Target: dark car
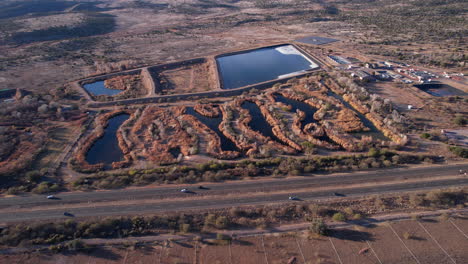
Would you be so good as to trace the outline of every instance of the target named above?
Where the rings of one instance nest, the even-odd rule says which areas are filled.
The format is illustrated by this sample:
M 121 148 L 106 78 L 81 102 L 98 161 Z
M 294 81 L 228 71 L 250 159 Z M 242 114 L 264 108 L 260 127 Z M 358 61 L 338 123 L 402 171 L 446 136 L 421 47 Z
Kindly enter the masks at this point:
M 341 197 L 345 197 L 347 195 L 335 192 L 332 194 L 335 196 Z
M 69 217 L 74 217 L 74 215 L 68 212 L 64 212 L 63 215 Z

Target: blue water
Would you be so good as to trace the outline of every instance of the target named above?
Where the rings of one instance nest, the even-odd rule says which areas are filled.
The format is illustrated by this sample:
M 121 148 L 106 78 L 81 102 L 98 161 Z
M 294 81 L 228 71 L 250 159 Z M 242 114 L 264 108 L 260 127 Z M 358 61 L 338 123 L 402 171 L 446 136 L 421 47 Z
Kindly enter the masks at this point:
M 275 136 L 272 130 L 272 126 L 268 123 L 261 112 L 260 108 L 254 103 L 249 101 L 245 101 L 242 105 L 241 107 L 248 110 L 252 118 L 248 125 L 251 129 L 258 132 L 264 136 L 276 141 L 279 143 L 283 143 L 280 139 Z
M 110 164 L 113 162 L 121 161 L 123 158 L 123 154 L 118 144 L 118 140 L 116 134 L 119 127 L 128 119 L 130 115 L 126 114 L 121 114 L 109 119 L 107 127 L 105 128 L 104 135 L 95 142 L 86 154 L 86 161 L 90 164 L 97 164 L 99 163 Z
M 362 114 L 359 112 L 347 102 L 343 99 L 343 97 L 330 91 L 328 95 L 340 100 L 340 102 L 348 108 L 354 111 L 364 125 L 365 126 L 370 129 L 370 131 L 360 132 L 354 132 L 349 134 L 356 137 L 356 138 L 360 138 L 362 136 L 370 136 L 375 140 L 377 140 L 392 141 L 387 137 L 368 119 Z
M 310 123 L 315 123 L 316 121 L 313 117 L 314 113 L 318 110 L 308 104 L 304 102 L 299 101 L 287 98 L 281 95 L 275 93 L 275 97 L 276 101 L 281 102 L 292 107 L 292 111 L 294 112 L 298 109 L 304 112 L 305 113 L 305 117 L 302 121 L 302 126 L 304 126 Z
M 222 117 L 218 117 L 212 118 L 204 116 L 200 114 L 193 109 L 193 107 L 187 107 L 186 109 L 186 113 L 191 115 L 195 117 L 201 122 L 216 133 L 220 139 L 221 143 L 221 149 L 224 151 L 238 151 L 238 149 L 234 142 L 233 142 L 228 138 L 219 130 L 219 126 L 222 121 Z
M 90 84 L 86 84 L 83 86 L 86 90 L 94 95 L 115 95 L 121 92 L 123 92 L 123 90 L 114 89 L 110 89 L 104 86 L 104 81 L 99 81 Z
M 263 82 L 276 79 L 283 75 L 312 69 L 316 66 L 313 62 L 309 61 L 296 49 L 290 45 L 284 45 L 273 47 L 263 48 L 238 54 L 219 57 L 216 59 L 221 77 L 221 81 L 223 85 L 223 89 L 232 89 Z M 297 54 L 284 54 L 278 51 L 277 48 L 293 48 Z

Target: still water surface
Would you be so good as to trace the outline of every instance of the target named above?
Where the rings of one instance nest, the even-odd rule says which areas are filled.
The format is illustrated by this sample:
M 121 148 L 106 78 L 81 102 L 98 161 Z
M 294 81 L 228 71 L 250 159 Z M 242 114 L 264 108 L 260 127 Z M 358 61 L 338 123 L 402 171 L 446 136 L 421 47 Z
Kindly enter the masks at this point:
M 119 127 L 128 119 L 130 115 L 126 114 L 121 114 L 111 118 L 108 122 L 108 126 L 105 128 L 104 135 L 95 142 L 89 150 L 86 155 L 86 161 L 90 164 L 99 164 L 97 163 L 112 164 L 110 163 L 123 160 L 123 154 L 118 144 L 116 133 Z
M 121 92 L 123 92 L 123 90 L 114 89 L 110 89 L 106 87 L 105 88 L 104 81 L 99 81 L 92 83 L 83 85 L 83 86 L 86 90 L 94 95 L 108 95 L 110 96 L 115 95 Z
M 223 89 L 232 89 L 254 84 L 285 77 L 294 74 L 317 68 L 319 66 L 304 55 L 292 45 L 277 46 L 258 49 L 237 54 L 218 57 L 217 61 L 221 78 Z

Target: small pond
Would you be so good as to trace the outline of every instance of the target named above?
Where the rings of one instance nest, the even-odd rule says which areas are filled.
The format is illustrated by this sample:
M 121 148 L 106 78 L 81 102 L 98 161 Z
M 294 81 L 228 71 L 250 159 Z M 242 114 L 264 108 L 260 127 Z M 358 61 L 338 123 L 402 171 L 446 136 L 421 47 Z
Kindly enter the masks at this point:
M 123 92 L 123 90 L 115 89 L 110 89 L 106 87 L 105 88 L 104 81 L 99 81 L 92 83 L 88 84 L 84 84 L 83 87 L 90 93 L 97 96 L 100 95 L 106 95 L 110 96 L 115 95 L 121 92 Z
M 127 114 L 120 114 L 108 120 L 108 124 L 104 131 L 104 135 L 95 142 L 86 154 L 86 161 L 90 164 L 94 164 L 103 163 L 108 165 L 114 162 L 123 160 L 123 154 L 118 144 L 118 140 L 116 135 L 118 128 L 131 116 Z
M 302 111 L 306 114 L 305 119 L 301 122 L 302 126 L 303 127 L 308 124 L 310 123 L 314 123 L 318 122 L 313 118 L 314 113 L 318 110 L 317 109 L 304 102 L 299 101 L 287 98 L 281 95 L 277 94 L 275 94 L 275 99 L 280 102 L 284 103 L 284 104 L 292 106 L 292 111 L 296 111 L 298 109 Z M 322 141 L 325 141 L 331 144 L 336 145 L 336 143 L 328 137 L 325 132 L 324 136 L 316 137 L 316 138 Z
M 200 114 L 193 109 L 193 107 L 187 107 L 186 109 L 186 113 L 191 115 L 195 117 L 209 128 L 215 132 L 217 134 L 221 141 L 221 149 L 224 151 L 238 151 L 238 149 L 236 145 L 229 139 L 219 130 L 219 126 L 222 121 L 222 116 L 214 118 L 207 117 Z
M 262 134 L 263 136 L 268 137 L 280 143 L 283 143 L 280 139 L 276 137 L 273 133 L 271 125 L 266 121 L 259 107 L 254 103 L 249 101 L 246 101 L 242 104 L 242 108 L 247 109 L 249 112 L 252 118 L 248 125 L 253 130 L 258 132 Z
M 271 80 L 284 78 L 289 76 L 295 74 L 318 68 L 317 64 L 303 54 L 292 45 L 281 45 L 248 51 L 231 55 L 221 56 L 216 59 L 218 65 L 221 81 L 223 85 L 223 89 L 232 89 L 263 82 Z
M 379 140 L 390 141 L 390 139 L 383 134 L 373 123 L 362 114 L 355 109 L 339 95 L 329 91 L 328 95 L 333 97 L 339 100 L 348 108 L 354 111 L 357 115 L 363 124 L 370 129 L 370 131 L 349 133 L 352 135 L 358 138 L 362 136 L 370 136 L 375 140 Z
M 427 93 L 437 97 L 456 96 L 464 96 L 468 94 L 451 86 L 446 84 L 438 83 L 428 83 L 426 84 L 420 84 L 414 85 L 414 86 Z
M 275 96 L 276 101 L 283 103 L 292 107 L 292 111 L 295 112 L 299 109 L 305 113 L 305 117 L 303 121 L 302 122 L 302 126 L 304 126 L 310 123 L 313 123 L 317 121 L 313 118 L 314 113 L 318 110 L 307 104 L 307 103 L 291 99 L 290 99 L 278 94 L 273 95 Z

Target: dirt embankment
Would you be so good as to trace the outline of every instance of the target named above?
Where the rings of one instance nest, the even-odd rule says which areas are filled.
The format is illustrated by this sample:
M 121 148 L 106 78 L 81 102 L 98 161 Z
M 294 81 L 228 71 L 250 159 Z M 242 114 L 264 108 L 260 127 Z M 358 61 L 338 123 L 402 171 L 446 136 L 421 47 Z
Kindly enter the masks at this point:
M 247 101 L 255 103 L 261 110 L 263 115 L 267 122 L 272 126 L 272 133 L 282 141 L 281 137 L 285 137 L 281 132 L 280 128 L 275 128 L 276 123 L 272 117 L 267 118 L 266 115 L 269 115 L 269 113 L 266 109 L 262 110 L 263 106 L 259 100 L 251 98 L 246 99 L 237 99 L 234 103 L 235 107 L 240 110 L 240 118 L 238 123 L 241 133 L 245 136 L 251 139 L 254 143 L 251 148 L 247 151 L 247 155 L 255 155 L 255 153 L 258 153 L 260 145 L 270 145 L 274 149 L 281 153 L 288 154 L 296 154 L 296 149 L 288 145 L 280 144 L 282 143 L 266 137 L 260 133 L 251 129 L 249 124 L 252 120 L 252 117 L 247 109 L 242 109 L 242 104 Z
M 187 156 L 191 154 L 191 150 L 196 144 L 196 140 L 185 130 L 177 119 L 178 116 L 182 115 L 184 108 L 182 107 L 162 108 L 154 106 L 149 106 L 144 109 L 140 117 L 129 131 L 128 138 L 133 143 L 132 151 L 138 159 L 146 160 L 160 164 L 166 164 L 177 163 L 181 157 L 180 155 Z
M 219 117 L 221 113 L 219 106 L 214 104 L 198 104 L 194 106 L 194 110 L 198 112 L 200 114 L 207 117 L 214 118 Z
M 233 159 L 239 157 L 241 153 L 237 151 L 229 151 L 223 150 L 221 138 L 212 130 L 195 117 L 191 115 L 186 114 L 181 117 L 185 121 L 199 134 L 203 135 L 207 140 L 206 150 L 207 154 L 213 157 L 220 159 Z M 222 111 L 218 105 L 212 104 L 197 104 L 194 108 L 198 113 L 204 116 L 212 118 L 218 117 L 221 115 Z M 222 125 L 220 122 L 219 128 L 221 133 L 225 134 L 222 130 Z
M 354 93 L 347 91 L 351 88 L 341 86 L 329 77 L 326 82 L 332 91 L 343 96 L 343 99 L 359 112 L 365 116 L 370 122 L 387 137 L 392 140 L 395 144 L 403 145 L 407 144 L 408 140 L 407 136 L 399 132 L 396 127 L 385 123 L 385 117 L 378 113 L 371 111 L 371 109 L 368 105 L 368 99 L 362 99 Z M 363 98 L 367 98 L 369 96 L 363 97 Z
M 313 117 L 318 122 L 308 124 L 302 129 L 300 129 L 305 113 L 299 111 L 294 121 L 293 131 L 299 135 L 306 134 L 309 142 L 317 146 L 333 150 L 340 147 L 324 140 L 318 139 L 326 136 L 337 144 L 350 151 L 354 151 L 361 150 L 363 144 L 357 139 L 347 134 L 348 132 L 364 131 L 368 130 L 353 111 L 347 108 L 337 99 L 329 96 L 329 90 L 326 85 L 322 84 L 319 75 L 292 81 L 282 87 L 281 95 L 287 98 L 305 103 L 317 109 Z

